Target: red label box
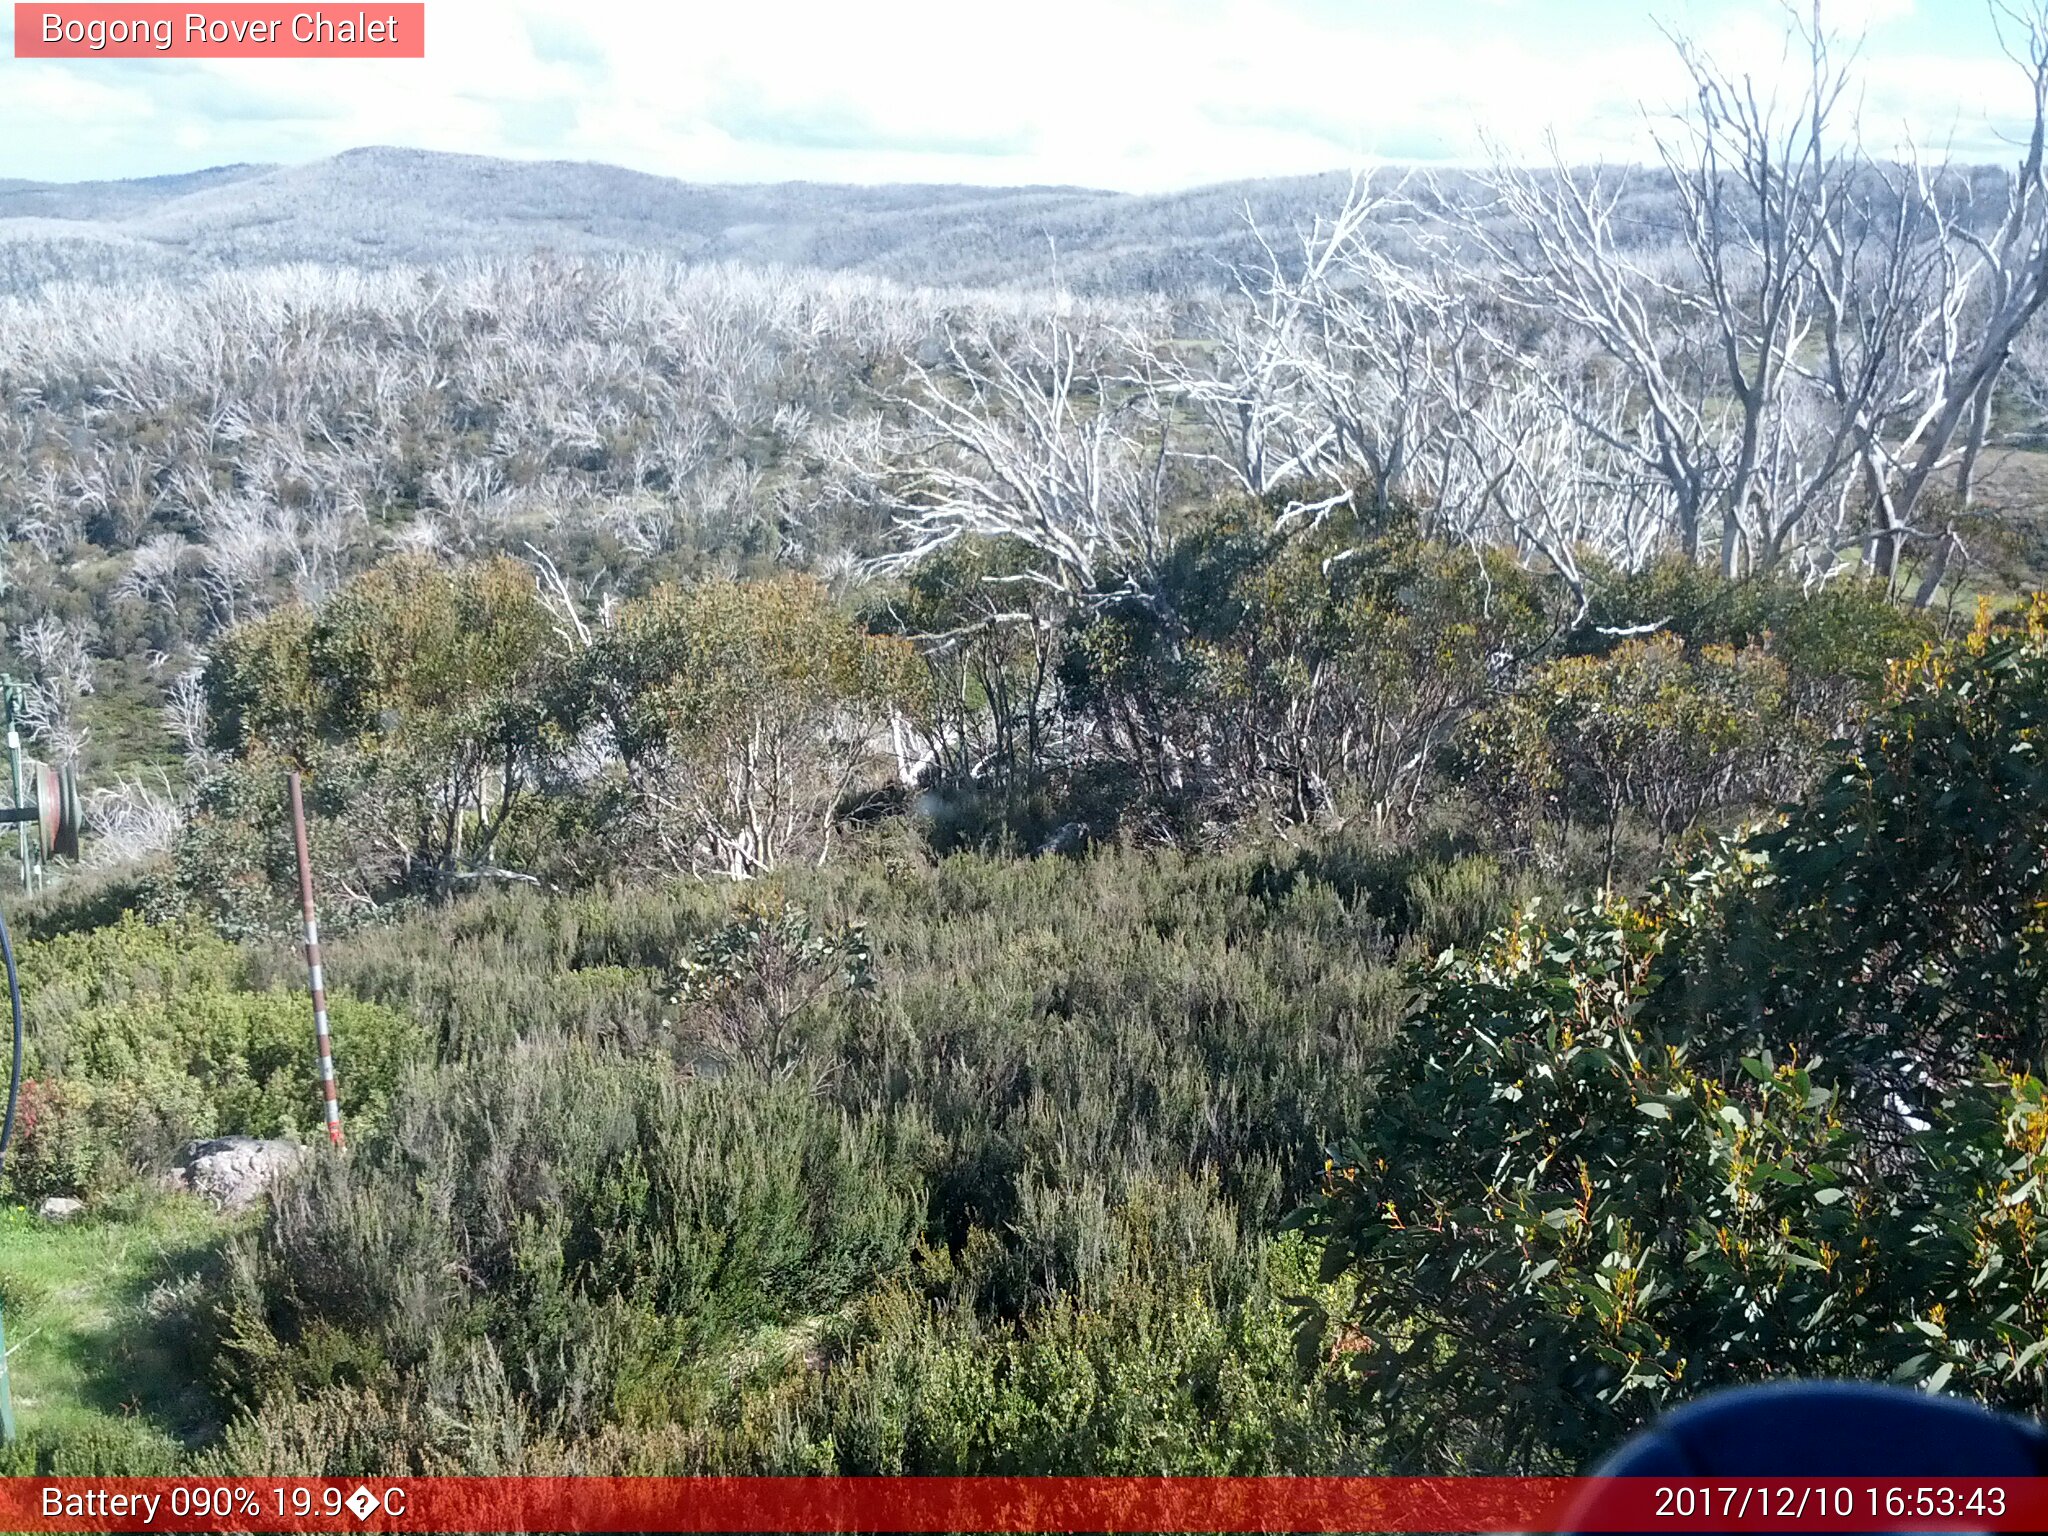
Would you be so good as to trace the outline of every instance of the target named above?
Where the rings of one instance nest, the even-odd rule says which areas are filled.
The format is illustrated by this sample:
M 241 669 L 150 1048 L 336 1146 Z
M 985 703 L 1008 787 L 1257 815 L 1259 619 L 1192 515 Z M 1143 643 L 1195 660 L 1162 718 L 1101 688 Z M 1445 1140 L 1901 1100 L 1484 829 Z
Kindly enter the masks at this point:
M 175 1479 L 0 1478 L 0 1530 L 23 1532 L 354 1533 L 383 1536 L 399 1533 L 932 1533 L 1186 1533 L 1669 1532 L 1674 1536 L 1719 1532 L 2048 1531 L 2048 1479 L 1704 1478 L 986 1477 L 876 1477 Z
M 421 0 L 330 5 L 243 3 L 185 5 L 154 3 L 19 3 L 14 4 L 14 51 L 17 58 L 423 58 L 425 54 L 425 6 Z

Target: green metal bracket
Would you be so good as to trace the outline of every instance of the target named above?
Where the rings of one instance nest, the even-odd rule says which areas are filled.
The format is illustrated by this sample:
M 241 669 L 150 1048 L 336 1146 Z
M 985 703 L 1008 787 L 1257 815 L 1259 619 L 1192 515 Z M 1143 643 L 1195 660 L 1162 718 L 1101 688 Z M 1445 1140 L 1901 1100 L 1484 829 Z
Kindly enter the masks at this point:
M 25 686 L 8 675 L 0 675 L 0 724 L 4 724 L 11 779 L 13 816 L 7 819 L 15 821 L 23 893 L 34 891 L 37 861 L 33 855 L 28 823 L 33 817 L 19 814 L 25 809 L 23 762 L 18 724 L 25 695 Z

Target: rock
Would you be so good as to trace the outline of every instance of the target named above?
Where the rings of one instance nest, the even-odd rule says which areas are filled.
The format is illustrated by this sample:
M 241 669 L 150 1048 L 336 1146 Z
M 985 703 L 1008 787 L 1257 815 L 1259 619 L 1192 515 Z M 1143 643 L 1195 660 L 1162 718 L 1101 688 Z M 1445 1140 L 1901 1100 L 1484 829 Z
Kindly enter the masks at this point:
M 76 1198 L 52 1196 L 43 1200 L 38 1208 L 38 1215 L 45 1220 L 58 1223 L 67 1222 L 82 1214 L 86 1208 L 84 1202 Z
M 190 1143 L 182 1149 L 173 1167 L 163 1176 L 166 1187 L 196 1194 L 224 1210 L 243 1210 L 265 1195 L 272 1185 L 307 1154 L 305 1148 L 293 1142 L 240 1136 L 231 1136 Z

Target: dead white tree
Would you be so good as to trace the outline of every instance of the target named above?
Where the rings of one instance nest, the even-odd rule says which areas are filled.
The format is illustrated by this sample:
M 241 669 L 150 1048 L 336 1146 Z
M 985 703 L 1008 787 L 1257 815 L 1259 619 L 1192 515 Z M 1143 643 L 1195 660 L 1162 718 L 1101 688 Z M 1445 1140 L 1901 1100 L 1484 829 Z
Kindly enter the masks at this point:
M 208 739 L 209 718 L 204 679 L 207 658 L 202 654 L 189 657 L 189 664 L 174 677 L 167 688 L 161 712 L 164 729 L 181 747 L 189 781 L 196 783 L 208 778 L 216 764 L 217 756 Z
M 1426 231 L 1423 210 L 1399 186 L 1383 194 L 1361 173 L 1339 210 L 1301 235 L 1299 258 L 1281 259 L 1273 241 L 1258 235 L 1262 258 L 1242 276 L 1233 301 L 1210 310 L 1211 334 L 1164 364 L 1179 397 L 1202 413 L 1216 446 L 1210 455 L 1242 490 L 1261 496 L 1287 485 L 1320 486 L 1320 495 L 1282 510 L 1274 529 L 1279 536 L 1362 490 L 1380 515 L 1402 507 L 1428 534 L 1460 544 L 1511 548 L 1583 589 L 1582 563 L 1588 552 L 1633 569 L 1651 556 L 1669 527 L 1669 498 L 1618 445 L 1642 425 L 1626 381 L 1581 343 L 1557 332 L 1526 355 L 1504 336 L 1490 274 Z M 1386 248 L 1396 238 L 1410 249 L 1400 260 Z
M 1197 316 L 1205 330 L 1197 347 L 1163 349 L 1159 367 L 1177 399 L 1199 412 L 1215 445 L 1201 456 L 1222 466 L 1239 488 L 1259 498 L 1287 487 L 1321 487 L 1322 498 L 1283 510 L 1282 526 L 1320 513 L 1363 487 L 1380 513 L 1415 496 L 1414 476 L 1441 421 L 1431 357 L 1443 344 L 1456 299 L 1434 271 L 1401 263 L 1382 250 L 1378 236 L 1407 216 L 1403 183 L 1383 187 L 1371 172 L 1359 172 L 1335 213 L 1315 220 L 1288 254 L 1254 222 L 1251 229 L 1261 257 L 1236 275 L 1236 293 Z
M 1582 615 L 1588 599 L 1585 566 L 1589 556 L 1627 570 L 1640 569 L 1664 543 L 1673 522 L 1669 496 L 1655 477 L 1644 475 L 1637 457 L 1614 448 L 1642 426 L 1624 381 L 1567 348 L 1553 347 L 1544 355 L 1511 358 L 1503 342 L 1474 327 L 1478 341 L 1450 352 L 1436 395 L 1443 415 L 1430 461 L 1421 477 L 1435 506 L 1434 521 L 1441 535 L 1469 545 L 1506 548 L 1558 575 L 1579 599 Z
M 16 629 L 15 649 L 33 676 L 23 696 L 22 719 L 28 733 L 58 764 L 76 764 L 89 738 L 89 730 L 82 718 L 85 698 L 94 692 L 96 665 L 91 649 L 92 634 L 85 624 L 46 616 Z
M 230 627 L 252 610 L 281 551 L 279 533 L 269 507 L 253 496 L 235 495 L 211 502 L 198 516 L 204 535 L 198 583 L 209 600 L 217 626 Z
M 186 801 L 167 774 L 158 769 L 152 782 L 147 774 L 117 781 L 113 786 L 93 790 L 87 798 L 85 818 L 93 832 L 84 849 L 84 863 L 90 867 L 109 868 L 132 864 L 167 852 L 174 845 L 186 821 Z
M 885 494 L 902 542 L 881 567 L 904 570 L 965 536 L 1014 540 L 1032 552 L 1036 562 L 1016 579 L 1041 583 L 1076 601 L 1098 597 L 1112 581 L 1120 590 L 1147 593 L 1163 548 L 1169 432 L 1147 380 L 1083 362 L 1082 343 L 1071 324 L 1055 313 L 1049 324 L 1005 348 L 984 324 L 949 337 L 943 373 L 911 363 L 911 387 L 898 401 L 916 426 L 910 452 L 887 478 Z
M 130 597 L 175 612 L 178 583 L 185 561 L 193 549 L 181 535 L 159 534 L 144 540 L 136 549 L 128 569 L 113 588 L 115 597 Z
M 585 601 L 590 595 L 590 586 L 580 596 L 572 591 L 556 563 L 545 551 L 528 541 L 526 545 L 535 574 L 535 585 L 538 598 L 550 616 L 561 656 L 571 657 L 588 649 L 592 641 L 592 630 L 583 616 Z
M 1263 255 L 1260 262 L 1235 274 L 1235 292 L 1196 316 L 1202 344 L 1190 349 L 1163 349 L 1160 369 L 1180 399 L 1196 408 L 1222 451 L 1209 453 L 1249 495 L 1259 497 L 1284 486 L 1310 481 L 1331 471 L 1339 429 L 1311 413 L 1304 384 L 1310 336 L 1317 327 L 1316 311 L 1334 265 L 1380 206 L 1370 191 L 1370 177 L 1356 176 L 1344 205 L 1302 237 L 1298 274 L 1247 212 L 1247 221 Z
M 1996 2 L 1992 7 L 2007 54 L 2021 69 L 2030 91 L 2031 122 L 2021 159 L 2007 180 L 2004 214 L 1987 235 L 1960 218 L 1949 227 L 1964 249 L 1946 263 L 1953 291 L 1969 297 L 1968 307 L 1956 301 L 1936 332 L 1937 386 L 1892 458 L 1898 480 L 1887 505 L 1887 533 L 1895 536 L 1911 530 L 1923 497 L 1946 475 L 1956 508 L 1970 507 L 1998 387 L 2015 345 L 2048 300 L 2048 2 Z M 1915 598 L 1922 606 L 1933 600 L 1956 542 L 1951 528 L 1944 528 Z
M 1629 432 L 1605 436 L 1661 480 L 1672 505 L 1674 542 L 1692 556 L 1715 553 L 1729 575 L 1799 561 L 1826 565 L 1844 542 L 1865 541 L 1873 570 L 1889 579 L 1913 541 L 1944 552 L 1951 541 L 1914 523 L 1930 487 L 1946 478 L 1956 504 L 1967 505 L 1999 372 L 2027 321 L 2048 298 L 2048 182 L 2044 182 L 2043 127 L 2048 98 L 2048 7 L 1997 7 L 2032 93 L 2033 128 L 1999 223 L 1986 231 L 1968 208 L 1950 209 L 1956 179 L 1937 169 L 1885 167 L 1862 151 L 1851 107 L 1854 55 L 1814 15 L 1789 33 L 1802 73 L 1788 93 L 1725 70 L 1683 39 L 1677 40 L 1695 95 L 1677 133 L 1659 134 L 1660 186 L 1674 202 L 1682 261 L 1659 260 L 1623 231 L 1626 178 L 1554 164 L 1538 172 L 1496 165 L 1485 199 L 1460 206 L 1460 231 L 1501 273 L 1503 295 L 1535 317 L 1588 337 L 1626 377 L 1638 411 Z M 1553 405 L 1603 435 L 1553 379 Z M 1931 599 L 1946 554 L 1934 553 L 1919 597 Z

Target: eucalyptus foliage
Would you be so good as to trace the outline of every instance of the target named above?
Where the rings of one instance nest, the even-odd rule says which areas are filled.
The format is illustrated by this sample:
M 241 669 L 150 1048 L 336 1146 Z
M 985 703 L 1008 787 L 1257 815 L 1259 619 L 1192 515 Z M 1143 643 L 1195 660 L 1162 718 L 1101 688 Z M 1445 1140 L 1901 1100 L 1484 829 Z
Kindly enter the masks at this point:
M 1370 1133 L 1332 1165 L 1323 1198 L 1303 1219 L 1324 1242 L 1324 1275 L 1356 1286 L 1351 1309 L 1307 1314 L 1311 1336 L 1337 1347 L 1355 1391 L 1400 1463 L 1571 1464 L 1592 1456 L 1659 1408 L 1717 1384 L 1803 1374 L 1894 1377 L 2038 1411 L 2048 1390 L 2047 1099 L 2041 1081 L 2039 926 L 2048 894 L 2039 734 L 2048 670 L 2048 610 L 2039 603 L 2014 620 L 1982 623 L 1966 644 L 1898 668 L 1893 700 L 1806 799 L 1779 820 L 1697 858 L 1644 900 L 1532 915 L 1474 953 L 1446 953 L 1417 973 L 1421 999 L 1388 1062 Z

